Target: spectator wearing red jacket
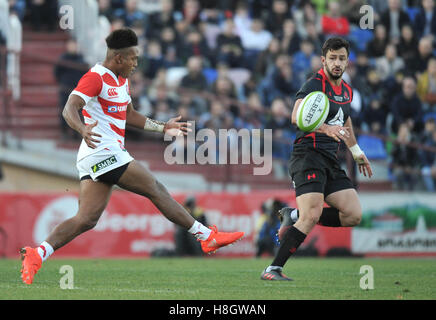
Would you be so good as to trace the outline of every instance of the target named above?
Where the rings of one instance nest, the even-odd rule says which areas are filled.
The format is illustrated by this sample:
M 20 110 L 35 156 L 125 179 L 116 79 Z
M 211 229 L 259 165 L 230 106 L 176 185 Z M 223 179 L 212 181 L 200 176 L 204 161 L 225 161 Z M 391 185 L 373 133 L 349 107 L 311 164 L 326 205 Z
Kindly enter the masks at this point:
M 321 17 L 321 21 L 322 31 L 325 35 L 329 35 L 348 36 L 350 29 L 350 25 L 348 20 L 345 16 L 341 16 L 339 3 L 335 2 L 329 2 L 328 8 L 328 12 Z

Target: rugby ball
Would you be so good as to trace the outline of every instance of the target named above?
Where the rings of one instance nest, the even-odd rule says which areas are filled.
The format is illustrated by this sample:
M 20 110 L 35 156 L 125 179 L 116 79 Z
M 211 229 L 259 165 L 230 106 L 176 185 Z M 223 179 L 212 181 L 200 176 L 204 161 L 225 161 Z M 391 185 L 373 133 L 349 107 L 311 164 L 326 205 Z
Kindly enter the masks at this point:
M 312 132 L 318 129 L 325 121 L 328 115 L 329 111 L 329 101 L 327 96 L 323 92 L 319 91 L 314 91 L 309 94 L 300 102 L 299 107 L 297 113 L 297 127 L 301 130 L 305 132 Z

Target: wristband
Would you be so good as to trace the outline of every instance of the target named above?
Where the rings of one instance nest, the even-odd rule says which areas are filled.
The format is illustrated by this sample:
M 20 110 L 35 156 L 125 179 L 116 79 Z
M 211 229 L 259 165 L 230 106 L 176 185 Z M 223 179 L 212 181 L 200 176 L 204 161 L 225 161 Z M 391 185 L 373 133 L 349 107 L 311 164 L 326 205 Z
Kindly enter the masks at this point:
M 350 147 L 349 146 L 349 150 L 350 150 L 352 154 L 354 159 L 355 159 L 361 155 L 365 153 L 361 150 L 361 149 L 358 144 L 356 144 L 354 145 Z
M 160 121 L 155 120 L 148 118 L 145 120 L 144 130 L 149 131 L 162 132 L 164 131 L 165 123 Z

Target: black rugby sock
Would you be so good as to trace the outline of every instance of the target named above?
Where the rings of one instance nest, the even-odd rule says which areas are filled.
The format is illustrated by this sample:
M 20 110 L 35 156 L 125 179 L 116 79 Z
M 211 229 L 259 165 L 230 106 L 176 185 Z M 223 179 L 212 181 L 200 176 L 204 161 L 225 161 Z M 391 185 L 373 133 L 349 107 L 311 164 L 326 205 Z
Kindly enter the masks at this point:
M 341 222 L 339 216 L 339 210 L 333 207 L 328 207 L 330 208 L 323 208 L 323 210 L 318 223 L 319 225 L 331 227 L 341 227 Z
M 276 266 L 283 267 L 286 262 L 289 258 L 298 248 L 305 239 L 307 234 L 305 234 L 293 226 L 291 226 L 286 232 L 281 243 L 278 251 L 271 265 L 272 266 Z
M 341 222 L 339 216 L 339 210 L 335 208 L 331 207 L 327 208 L 323 208 L 322 213 L 319 220 L 317 224 L 324 226 L 333 227 L 341 227 Z M 291 217 L 291 218 L 295 223 L 299 217 L 299 211 L 297 211 L 297 219 Z

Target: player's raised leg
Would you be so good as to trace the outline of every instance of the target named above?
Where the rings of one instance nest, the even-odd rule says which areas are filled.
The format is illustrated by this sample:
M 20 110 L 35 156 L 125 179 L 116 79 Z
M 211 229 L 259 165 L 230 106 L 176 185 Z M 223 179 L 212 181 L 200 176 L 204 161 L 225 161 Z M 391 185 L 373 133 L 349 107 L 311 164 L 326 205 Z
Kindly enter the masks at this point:
M 172 197 L 161 183 L 155 179 L 148 169 L 135 160 L 133 160 L 128 167 L 119 180 L 118 185 L 124 189 L 146 197 L 151 200 L 154 205 L 161 211 L 164 216 L 172 222 L 187 229 L 192 234 L 201 242 L 202 250 L 206 253 L 210 253 L 215 251 L 219 248 L 235 242 L 243 237 L 244 232 L 219 232 L 215 226 L 208 228 L 197 221 L 176 201 Z
M 362 217 L 362 210 L 359 198 L 357 193 L 355 189 L 345 189 L 329 194 L 325 199 L 326 203 L 333 208 L 337 209 L 339 213 L 340 226 L 345 227 L 353 227 L 359 225 Z
M 62 222 L 53 230 L 45 241 L 38 248 L 25 247 L 20 250 L 22 261 L 21 276 L 24 283 L 31 284 L 37 271 L 41 268 L 42 262 L 46 260 L 54 251 L 60 248 L 72 240 L 79 235 L 93 228 L 97 223 L 109 200 L 112 188 L 112 185 L 101 182 L 94 182 L 91 178 L 80 182 L 79 203 L 79 209 L 77 214 L 73 217 Z

